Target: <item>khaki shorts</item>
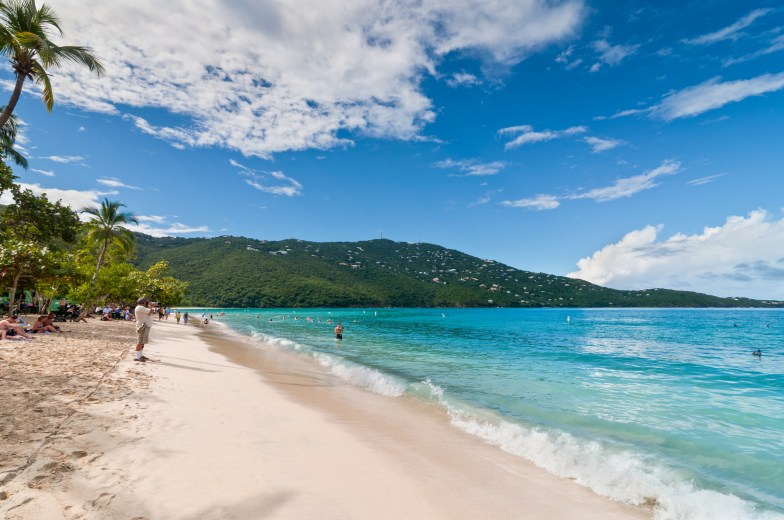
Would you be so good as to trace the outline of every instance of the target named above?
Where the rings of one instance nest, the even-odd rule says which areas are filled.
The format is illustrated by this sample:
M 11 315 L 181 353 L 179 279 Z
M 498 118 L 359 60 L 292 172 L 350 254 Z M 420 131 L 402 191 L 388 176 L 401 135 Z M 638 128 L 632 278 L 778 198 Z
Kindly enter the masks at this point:
M 141 324 L 137 329 L 137 344 L 145 344 L 149 343 L 150 327 L 145 324 Z

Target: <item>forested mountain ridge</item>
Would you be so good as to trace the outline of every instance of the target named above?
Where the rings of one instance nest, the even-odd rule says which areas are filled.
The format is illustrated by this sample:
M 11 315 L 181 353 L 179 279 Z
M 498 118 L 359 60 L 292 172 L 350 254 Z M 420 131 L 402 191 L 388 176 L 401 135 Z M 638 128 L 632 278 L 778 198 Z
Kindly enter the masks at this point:
M 157 238 L 137 233 L 137 266 L 145 268 L 160 260 L 168 260 L 173 276 L 190 283 L 185 303 L 196 306 L 232 307 L 350 307 L 354 306 L 431 307 L 772 307 L 784 307 L 784 302 L 754 300 L 743 298 L 723 298 L 692 292 L 657 289 L 634 291 L 613 290 L 579 280 L 547 274 L 522 271 L 494 261 L 480 259 L 457 251 L 426 243 L 405 243 L 382 239 L 356 242 L 338 242 L 320 243 L 297 240 L 267 241 L 228 236 L 213 238 Z

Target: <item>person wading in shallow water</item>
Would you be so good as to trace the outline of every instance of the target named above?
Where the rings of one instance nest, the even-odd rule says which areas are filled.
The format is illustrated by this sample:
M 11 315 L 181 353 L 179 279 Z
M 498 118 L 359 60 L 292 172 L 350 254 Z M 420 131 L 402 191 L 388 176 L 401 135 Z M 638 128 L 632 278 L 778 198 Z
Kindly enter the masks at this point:
M 341 323 L 339 322 L 335 328 L 334 330 L 335 330 L 336 339 L 341 340 L 343 339 L 343 327 Z
M 137 341 L 135 356 L 135 361 L 140 362 L 145 362 L 149 359 L 144 355 L 143 351 L 145 344 L 149 342 L 149 336 L 153 321 L 152 317 L 153 311 L 149 306 L 150 302 L 147 298 L 143 297 L 137 300 L 137 305 L 134 312 L 136 321 Z

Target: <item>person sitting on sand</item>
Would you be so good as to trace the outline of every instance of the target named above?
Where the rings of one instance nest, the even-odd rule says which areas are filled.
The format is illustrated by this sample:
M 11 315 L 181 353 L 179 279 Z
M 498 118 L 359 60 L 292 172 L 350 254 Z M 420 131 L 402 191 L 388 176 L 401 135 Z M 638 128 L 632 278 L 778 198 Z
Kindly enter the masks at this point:
M 47 326 L 53 327 L 57 332 L 61 332 L 60 326 L 54 325 L 54 321 L 56 316 L 55 313 L 51 312 L 47 315 L 43 316 L 44 320 L 44 324 Z
M 47 317 L 46 315 L 40 315 L 32 327 L 31 333 L 61 332 L 52 325 L 49 325 L 46 323 Z
M 1 321 L 0 322 L 0 330 L 5 331 L 5 337 L 8 338 L 16 336 L 14 339 L 18 339 L 23 338 L 32 339 L 30 335 L 28 335 L 22 326 L 18 321 L 19 317 L 17 315 L 13 315 L 6 319 Z

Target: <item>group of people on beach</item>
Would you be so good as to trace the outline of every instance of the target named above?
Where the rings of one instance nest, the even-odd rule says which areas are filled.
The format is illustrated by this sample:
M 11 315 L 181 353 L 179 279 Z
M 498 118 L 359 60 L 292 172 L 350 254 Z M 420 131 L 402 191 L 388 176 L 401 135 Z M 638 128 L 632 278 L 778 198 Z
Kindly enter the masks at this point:
M 0 322 L 0 340 L 8 339 L 13 340 L 33 340 L 31 334 L 62 333 L 60 326 L 54 325 L 55 313 L 48 313 L 50 314 L 39 315 L 30 328 L 21 316 L 15 315 L 10 316 Z

